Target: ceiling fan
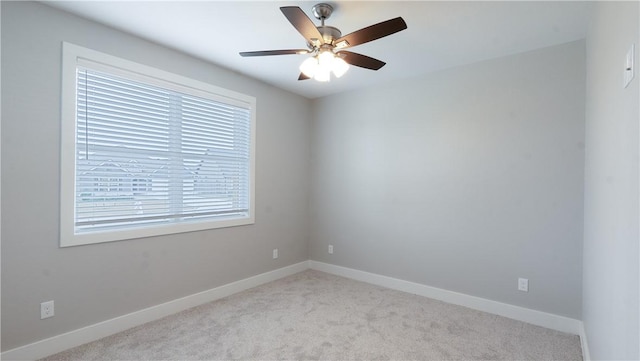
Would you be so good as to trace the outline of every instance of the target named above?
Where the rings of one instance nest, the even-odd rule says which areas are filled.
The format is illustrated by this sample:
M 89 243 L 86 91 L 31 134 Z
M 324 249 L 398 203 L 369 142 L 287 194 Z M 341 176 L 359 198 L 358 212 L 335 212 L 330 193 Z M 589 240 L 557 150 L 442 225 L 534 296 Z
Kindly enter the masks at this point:
M 312 10 L 314 17 L 321 21 L 321 26 L 316 26 L 300 7 L 294 6 L 281 7 L 280 9 L 284 15 L 294 27 L 307 41 L 307 49 L 295 49 L 240 52 L 241 57 L 302 54 L 312 54 L 312 57 L 306 59 L 300 66 L 301 71 L 298 80 L 303 80 L 313 78 L 320 82 L 329 81 L 332 73 L 337 77 L 342 76 L 348 69 L 348 64 L 377 71 L 387 63 L 365 55 L 343 50 L 348 48 L 369 42 L 398 32 L 407 28 L 405 21 L 400 17 L 395 18 L 372 25 L 343 36 L 338 28 L 325 25 L 325 20 L 331 16 L 333 8 L 330 4 L 320 3 L 313 6 Z

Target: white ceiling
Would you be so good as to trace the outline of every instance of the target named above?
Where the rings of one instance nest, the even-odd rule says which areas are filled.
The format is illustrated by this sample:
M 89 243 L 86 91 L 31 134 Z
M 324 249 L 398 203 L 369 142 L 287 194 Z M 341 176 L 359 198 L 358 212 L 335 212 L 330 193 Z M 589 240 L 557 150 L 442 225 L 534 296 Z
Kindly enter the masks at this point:
M 404 78 L 465 64 L 568 42 L 585 38 L 590 10 L 590 2 L 574 1 L 525 2 L 519 1 L 490 2 L 478 1 L 373 1 L 326 1 L 336 9 L 326 24 L 339 28 L 344 35 L 364 27 L 399 16 L 407 22 L 408 29 L 384 38 L 349 49 L 387 62 L 386 66 L 377 71 L 353 67 L 341 78 L 324 84 L 312 80 L 298 81 L 300 63 L 305 59 L 306 55 L 291 55 L 243 58 L 237 54 L 241 51 L 305 48 L 305 40 L 292 26 L 279 10 L 279 6 L 299 6 L 319 25 L 311 13 L 311 7 L 319 1 L 140 1 L 84 1 L 56 2 L 46 4 L 62 9 L 206 60 L 309 98 L 320 97 L 366 86 L 381 85 L 390 80 Z

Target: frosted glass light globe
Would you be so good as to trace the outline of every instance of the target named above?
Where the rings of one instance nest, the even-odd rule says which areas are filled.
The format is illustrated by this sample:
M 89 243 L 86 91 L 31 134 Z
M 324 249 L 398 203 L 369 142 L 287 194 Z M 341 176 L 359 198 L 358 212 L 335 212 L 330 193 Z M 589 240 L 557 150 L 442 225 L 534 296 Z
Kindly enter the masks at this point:
M 349 65 L 343 59 L 339 57 L 335 57 L 332 64 L 332 70 L 334 74 L 337 78 L 339 78 L 345 74 L 349 68 Z
M 331 70 L 335 56 L 332 51 L 323 51 L 325 52 L 321 52 L 318 56 L 318 62 L 320 67 L 323 68 Z
M 314 77 L 315 74 L 318 68 L 318 61 L 315 57 L 311 57 L 307 59 L 300 65 L 299 70 L 305 75 L 310 78 Z

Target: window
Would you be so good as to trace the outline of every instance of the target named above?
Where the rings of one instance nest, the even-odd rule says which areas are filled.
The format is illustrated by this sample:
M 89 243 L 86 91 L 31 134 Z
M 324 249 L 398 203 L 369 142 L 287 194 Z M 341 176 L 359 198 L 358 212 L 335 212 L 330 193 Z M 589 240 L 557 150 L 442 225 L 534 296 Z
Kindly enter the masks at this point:
M 67 43 L 63 43 L 61 185 L 61 247 L 249 224 L 254 223 L 254 176 L 255 98 L 244 95 Z

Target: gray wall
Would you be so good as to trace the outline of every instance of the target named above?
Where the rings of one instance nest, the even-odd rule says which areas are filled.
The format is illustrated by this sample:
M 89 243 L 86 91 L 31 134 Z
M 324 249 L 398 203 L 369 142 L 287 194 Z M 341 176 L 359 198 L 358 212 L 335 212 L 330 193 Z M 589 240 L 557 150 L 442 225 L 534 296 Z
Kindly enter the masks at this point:
M 559 46 L 483 62 L 392 83 L 379 87 L 337 95 L 315 100 L 312 133 L 312 180 L 310 258 L 316 260 L 407 280 L 520 306 L 581 319 L 583 200 L 585 45 L 580 41 Z M 530 291 L 526 294 L 517 290 L 517 277 L 529 278 Z M 327 244 L 334 244 L 334 255 L 327 254 Z
M 587 85 L 584 235 L 584 254 L 583 319 L 592 359 L 640 359 L 639 310 L 640 306 L 639 287 L 640 278 L 639 245 L 639 141 L 640 99 L 638 75 L 640 27 L 639 15 L 640 7 L 638 2 L 598 2 L 595 7 L 587 44 Z M 629 88 L 623 89 L 622 82 L 625 55 L 633 42 L 636 47 L 636 76 Z
M 2 350 L 6 350 L 134 311 L 308 259 L 307 243 L 308 223 L 310 101 L 191 57 L 37 3 L 2 2 L 2 151 Z M 61 44 L 63 40 L 257 97 L 257 118 L 256 225 L 60 249 L 58 245 L 60 101 Z M 55 318 L 39 320 L 39 302 L 55 299 Z M 279 247 L 280 259 L 272 260 L 271 249 Z

